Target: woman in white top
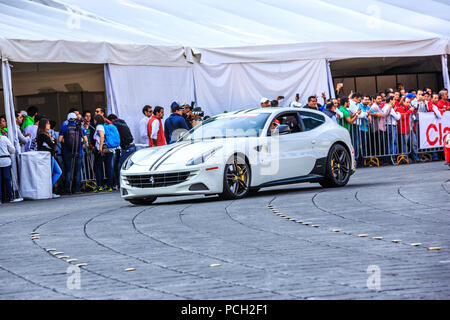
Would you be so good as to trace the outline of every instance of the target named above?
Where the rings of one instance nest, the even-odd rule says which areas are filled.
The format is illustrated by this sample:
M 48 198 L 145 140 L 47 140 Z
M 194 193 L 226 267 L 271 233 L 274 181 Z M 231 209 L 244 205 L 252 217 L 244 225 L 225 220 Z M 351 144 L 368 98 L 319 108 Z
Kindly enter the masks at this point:
M 15 148 L 10 141 L 6 136 L 0 135 L 0 202 L 8 202 L 12 200 L 12 196 L 11 169 L 11 157 L 15 152 Z M 5 196 L 2 193 L 2 187 L 6 192 Z

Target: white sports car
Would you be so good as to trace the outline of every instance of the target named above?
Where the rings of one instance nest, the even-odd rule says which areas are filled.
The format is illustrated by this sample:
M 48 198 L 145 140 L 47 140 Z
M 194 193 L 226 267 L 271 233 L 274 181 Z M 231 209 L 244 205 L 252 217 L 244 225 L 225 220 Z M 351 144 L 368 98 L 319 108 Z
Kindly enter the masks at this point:
M 175 143 L 159 147 L 147 148 L 135 152 L 124 163 L 121 169 L 121 197 L 134 204 L 150 204 L 159 196 L 176 196 L 196 194 L 217 194 L 226 199 L 238 199 L 246 196 L 249 192 L 256 191 L 263 187 L 302 182 L 318 182 L 324 187 L 336 187 L 346 185 L 355 170 L 353 149 L 349 132 L 321 112 L 302 108 L 258 108 L 225 113 L 211 118 L 182 135 Z

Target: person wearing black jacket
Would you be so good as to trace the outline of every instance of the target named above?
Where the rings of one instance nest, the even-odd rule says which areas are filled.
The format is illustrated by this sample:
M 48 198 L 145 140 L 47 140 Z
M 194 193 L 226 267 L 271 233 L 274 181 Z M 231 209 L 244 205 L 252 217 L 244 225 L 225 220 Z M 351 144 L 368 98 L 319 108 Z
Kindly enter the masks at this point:
M 120 153 L 118 156 L 116 153 L 115 166 L 115 185 L 120 186 L 120 171 L 123 163 L 130 155 L 136 151 L 136 147 L 134 143 L 134 139 L 128 126 L 124 120 L 120 119 L 114 114 L 109 114 L 108 118 L 117 128 L 119 133 L 120 139 Z
M 50 123 L 48 119 L 42 118 L 39 122 L 36 139 L 37 145 L 37 151 L 46 151 L 51 153 L 52 180 L 52 186 L 54 186 L 62 174 L 62 171 L 57 162 L 55 158 L 56 148 L 56 142 L 49 132 L 50 128 Z M 55 194 L 51 194 L 53 198 L 59 198 L 60 196 Z

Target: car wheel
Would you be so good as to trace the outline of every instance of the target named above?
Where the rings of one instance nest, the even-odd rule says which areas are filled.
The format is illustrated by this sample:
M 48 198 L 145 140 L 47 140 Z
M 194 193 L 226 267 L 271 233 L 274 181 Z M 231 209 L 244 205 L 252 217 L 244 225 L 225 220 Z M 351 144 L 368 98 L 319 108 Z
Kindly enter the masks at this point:
M 156 196 L 152 196 L 152 197 L 141 198 L 135 199 L 127 199 L 125 200 L 131 203 L 131 204 L 138 205 L 149 205 L 153 203 L 157 198 Z
M 326 171 L 325 175 L 324 180 L 320 181 L 321 186 L 326 188 L 333 187 L 339 187 L 344 186 L 348 183 L 351 173 L 351 157 L 346 148 L 339 144 L 334 144 L 330 150 L 327 158 Z
M 223 199 L 239 199 L 245 197 L 249 193 L 250 189 L 250 185 L 251 177 L 250 168 L 245 159 L 242 155 L 235 154 L 234 156 L 230 157 L 225 166 L 224 172 L 223 185 L 223 193 L 219 196 Z

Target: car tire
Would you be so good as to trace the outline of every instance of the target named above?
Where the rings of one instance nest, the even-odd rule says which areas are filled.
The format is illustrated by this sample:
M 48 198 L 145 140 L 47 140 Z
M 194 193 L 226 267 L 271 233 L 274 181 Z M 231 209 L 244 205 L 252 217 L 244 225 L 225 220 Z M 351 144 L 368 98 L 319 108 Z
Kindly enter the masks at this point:
M 249 192 L 251 194 L 255 194 L 259 192 L 260 188 L 256 187 L 252 188 L 251 188 Z
M 348 183 L 351 173 L 351 158 L 349 153 L 345 147 L 340 144 L 334 144 L 331 148 L 328 154 L 327 158 L 326 167 L 326 171 L 325 176 L 323 180 L 319 182 L 322 187 L 327 188 L 340 187 L 344 186 Z
M 127 201 L 134 205 L 149 205 L 153 203 L 157 198 L 156 196 L 152 196 L 152 197 L 141 198 L 135 199 L 126 199 L 126 201 Z
M 251 174 L 250 167 L 243 155 L 235 154 L 229 158 L 226 164 L 224 169 L 223 180 L 223 192 L 218 196 L 222 199 L 227 200 L 239 199 L 243 198 L 249 194 L 250 190 Z

